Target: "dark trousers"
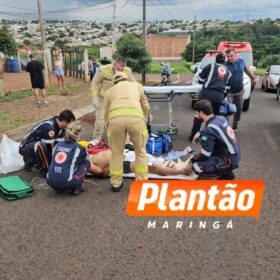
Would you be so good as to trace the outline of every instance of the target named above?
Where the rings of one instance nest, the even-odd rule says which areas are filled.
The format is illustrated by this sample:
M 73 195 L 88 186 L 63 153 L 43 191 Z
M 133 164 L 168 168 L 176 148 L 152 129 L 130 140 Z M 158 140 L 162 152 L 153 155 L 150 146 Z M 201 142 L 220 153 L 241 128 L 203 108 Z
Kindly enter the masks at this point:
M 211 156 L 206 160 L 193 163 L 193 171 L 198 175 L 202 177 L 204 176 L 207 177 L 214 177 L 219 178 L 225 174 L 233 170 L 234 168 L 232 164 L 232 160 L 228 157 Z
M 94 76 L 94 71 L 92 70 L 89 71 L 90 76 L 90 80 L 91 82 Z
M 38 169 L 43 170 L 48 170 L 49 168 L 50 163 L 52 155 L 51 151 L 49 151 L 45 143 L 41 142 L 33 142 L 26 144 L 19 148 L 19 152 L 23 157 L 24 162 L 27 163 L 33 162 L 31 163 L 37 164 Z
M 64 181 L 62 182 L 58 176 L 53 173 L 51 175 L 47 174 L 47 184 L 55 190 L 64 191 L 70 190 L 71 191 L 78 191 L 82 189 L 82 183 L 83 183 L 89 167 L 89 163 L 88 161 L 80 164 L 74 174 L 73 178 L 69 181 Z
M 192 137 L 199 131 L 200 131 L 201 126 L 203 122 L 203 121 L 195 117 L 194 116 L 193 122 L 193 126 L 191 131 L 191 135 Z M 222 103 L 223 102 L 215 102 L 211 101 L 212 107 L 213 107 L 213 111 L 214 115 L 219 115 L 219 109 Z

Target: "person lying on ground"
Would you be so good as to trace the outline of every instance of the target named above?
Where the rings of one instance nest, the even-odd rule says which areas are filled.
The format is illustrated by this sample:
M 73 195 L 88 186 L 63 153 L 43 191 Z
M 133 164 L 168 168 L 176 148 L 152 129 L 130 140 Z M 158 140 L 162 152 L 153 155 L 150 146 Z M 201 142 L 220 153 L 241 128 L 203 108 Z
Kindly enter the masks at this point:
M 184 162 L 180 160 L 176 161 L 166 161 L 162 158 L 158 158 L 148 154 L 148 169 L 149 173 L 151 173 L 163 176 L 187 175 L 191 175 L 192 171 L 192 165 L 188 161 Z M 110 147 L 106 150 L 101 151 L 96 154 L 89 157 L 90 163 L 91 161 L 91 166 L 88 170 L 88 172 L 98 177 L 104 178 L 109 176 L 109 165 L 112 154 Z M 132 150 L 128 152 L 125 152 L 124 156 L 123 167 L 123 173 L 127 174 L 128 173 L 134 173 L 135 168 L 135 154 Z

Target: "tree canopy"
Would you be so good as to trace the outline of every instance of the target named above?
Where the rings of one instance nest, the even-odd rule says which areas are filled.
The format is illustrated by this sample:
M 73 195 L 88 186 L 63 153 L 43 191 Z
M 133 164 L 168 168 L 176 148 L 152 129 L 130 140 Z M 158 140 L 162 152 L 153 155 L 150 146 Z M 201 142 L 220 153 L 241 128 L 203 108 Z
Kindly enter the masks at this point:
M 249 24 L 241 26 L 238 26 L 229 22 L 225 22 L 223 28 L 211 29 L 204 28 L 196 32 L 196 41 L 195 48 L 196 46 L 195 62 L 200 61 L 204 56 L 207 49 L 216 49 L 220 41 L 246 41 L 251 43 L 253 50 L 254 60 L 261 65 L 266 56 L 273 55 L 280 55 L 280 26 L 274 21 L 267 19 L 265 20 L 258 20 L 253 24 Z M 183 57 L 188 61 L 192 61 L 192 52 L 193 40 L 186 48 L 185 52 L 183 53 Z
M 152 60 L 148 51 L 141 38 L 137 35 L 133 33 L 126 33 L 118 40 L 116 45 L 117 49 L 114 55 L 115 58 L 119 56 L 121 56 L 125 57 L 128 66 L 132 68 L 132 71 L 140 73 L 145 69 L 146 73 L 148 71 L 151 61 Z
M 11 32 L 6 26 L 2 26 L 4 27 L 0 28 L 0 51 L 7 55 L 13 55 L 16 53 L 17 45 Z

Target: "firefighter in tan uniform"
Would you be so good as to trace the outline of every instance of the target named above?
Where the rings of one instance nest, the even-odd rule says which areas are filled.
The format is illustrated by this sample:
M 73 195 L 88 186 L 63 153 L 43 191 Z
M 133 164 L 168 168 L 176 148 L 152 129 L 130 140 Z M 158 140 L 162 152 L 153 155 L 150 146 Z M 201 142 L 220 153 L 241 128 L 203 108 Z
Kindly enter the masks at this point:
M 117 192 L 122 188 L 123 163 L 125 143 L 127 134 L 129 135 L 134 147 L 136 157 L 135 164 L 135 174 L 136 180 L 144 180 L 148 179 L 148 170 L 146 148 L 146 144 L 148 133 L 144 117 L 148 115 L 150 110 L 150 107 L 142 87 L 139 83 L 128 81 L 128 77 L 125 72 L 117 72 L 114 76 L 114 86 L 108 90 L 104 97 L 104 117 L 107 128 L 107 133 L 109 145 L 112 150 L 112 156 L 110 162 L 110 180 L 112 187 L 112 191 Z
M 127 74 L 129 81 L 135 82 L 135 80 L 131 70 L 129 67 L 125 67 L 125 59 L 122 57 L 118 57 L 113 64 L 104 65 L 100 67 L 100 71 L 97 72 L 94 77 L 91 85 L 93 97 L 93 105 L 95 112 L 96 119 L 93 132 L 93 140 L 94 138 L 97 144 L 101 139 L 104 128 L 104 95 L 107 91 L 110 88 L 114 85 L 113 78 L 114 74 L 119 71 L 122 71 Z

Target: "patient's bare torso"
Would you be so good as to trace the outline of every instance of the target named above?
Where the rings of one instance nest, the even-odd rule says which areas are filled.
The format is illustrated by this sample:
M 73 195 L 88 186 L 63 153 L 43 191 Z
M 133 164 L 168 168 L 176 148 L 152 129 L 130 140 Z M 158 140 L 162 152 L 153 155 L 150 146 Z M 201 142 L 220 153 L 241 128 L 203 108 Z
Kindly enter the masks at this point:
M 90 157 L 91 162 L 95 165 L 102 169 L 103 169 L 109 166 L 110 161 L 112 154 L 111 150 L 108 149 L 108 150 L 100 152 Z

